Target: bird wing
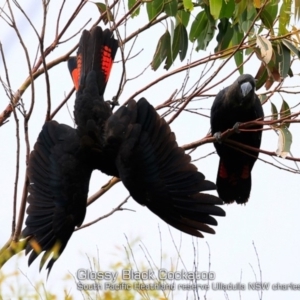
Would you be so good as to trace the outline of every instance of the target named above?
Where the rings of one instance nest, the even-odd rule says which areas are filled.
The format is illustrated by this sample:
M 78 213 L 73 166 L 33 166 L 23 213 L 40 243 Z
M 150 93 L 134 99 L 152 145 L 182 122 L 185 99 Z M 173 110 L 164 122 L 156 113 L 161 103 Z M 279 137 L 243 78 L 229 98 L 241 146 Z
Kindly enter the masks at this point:
M 92 170 L 89 165 L 80 160 L 79 140 L 76 131 L 67 125 L 59 124 L 53 120 L 45 123 L 32 152 L 31 152 L 27 169 L 27 173 L 29 180 L 29 195 L 27 199 L 28 205 L 27 212 L 28 216 L 25 223 L 26 227 L 22 232 L 23 237 L 32 237 L 26 248 L 26 254 L 32 251 L 28 260 L 29 266 L 41 252 L 45 251 L 40 264 L 41 269 L 52 252 L 53 255 L 46 268 L 50 271 L 55 261 L 63 251 L 76 226 L 80 226 L 85 216 L 89 182 Z
M 189 155 L 185 154 L 184 150 L 177 145 L 175 137 L 166 121 L 159 116 L 155 110 L 143 97 L 136 103 L 133 99 L 129 102 L 128 107 L 122 107 L 108 119 L 106 126 L 107 140 L 108 144 L 119 147 L 116 163 L 121 180 L 132 196 L 140 204 L 146 206 L 154 213 L 170 225 L 186 233 L 203 238 L 202 232 L 214 233 L 213 229 L 206 224 L 217 225 L 217 221 L 210 215 L 225 216 L 225 212 L 215 204 L 222 204 L 221 200 L 217 197 L 199 192 L 215 189 L 215 185 L 205 179 L 203 174 L 197 171 L 196 167 L 190 163 L 191 159 Z

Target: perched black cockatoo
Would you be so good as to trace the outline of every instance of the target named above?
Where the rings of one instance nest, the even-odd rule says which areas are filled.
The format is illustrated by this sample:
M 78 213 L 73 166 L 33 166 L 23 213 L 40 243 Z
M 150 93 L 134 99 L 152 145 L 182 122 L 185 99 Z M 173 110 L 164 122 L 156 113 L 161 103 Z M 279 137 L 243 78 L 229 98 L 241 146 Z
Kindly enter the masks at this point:
M 64 249 L 76 226 L 80 226 L 84 219 L 90 178 L 93 170 L 97 169 L 107 174 L 119 177 L 134 199 L 139 203 L 146 206 L 167 223 L 184 232 L 202 238 L 202 232 L 214 233 L 213 229 L 207 225 L 217 225 L 216 221 L 211 215 L 224 216 L 225 212 L 218 205 L 223 203 L 218 197 L 199 192 L 215 189 L 215 184 L 204 179 L 204 175 L 190 162 L 191 158 L 177 145 L 174 134 L 164 119 L 161 119 L 153 107 L 143 98 L 138 101 L 130 100 L 127 106 L 122 106 L 113 115 L 109 103 L 104 101 L 103 96 L 118 45 L 110 30 L 103 31 L 99 26 L 90 32 L 84 31 L 80 40 L 77 58 L 70 58 L 69 65 L 77 92 L 74 112 L 77 129 L 52 121 L 45 123 L 32 152 L 30 156 L 27 172 L 30 183 L 29 190 L 26 226 L 22 233 L 22 237 L 31 237 L 26 249 L 27 254 L 30 250 L 29 265 L 43 250 L 45 252 L 40 264 L 41 268 L 48 257 L 53 254 L 47 266 L 50 272 L 52 266 Z
M 255 120 L 264 117 L 264 115 L 261 103 L 255 92 L 255 79 L 249 74 L 240 75 L 233 84 L 225 88 L 218 93 L 211 108 L 211 130 L 213 135 L 218 136 L 220 133 L 233 128 L 236 124 Z M 247 202 L 250 195 L 251 187 L 251 171 L 258 156 L 258 152 L 250 151 L 244 149 L 240 149 L 244 152 L 231 148 L 228 144 L 220 142 L 213 143 L 220 158 L 217 176 L 217 190 L 220 198 L 226 203 L 231 203 L 235 201 L 240 204 Z M 257 148 L 260 148 L 262 132 L 262 126 L 259 125 L 251 128 L 252 131 L 236 133 L 232 134 L 229 139 Z

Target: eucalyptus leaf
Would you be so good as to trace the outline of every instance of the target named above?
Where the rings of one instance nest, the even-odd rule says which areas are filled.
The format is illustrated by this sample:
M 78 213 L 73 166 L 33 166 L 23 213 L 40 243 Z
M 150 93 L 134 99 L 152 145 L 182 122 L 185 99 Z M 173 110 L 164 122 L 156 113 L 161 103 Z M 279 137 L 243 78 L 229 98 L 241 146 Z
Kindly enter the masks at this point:
M 277 130 L 278 134 L 278 147 L 276 151 L 276 154 L 281 157 L 284 158 L 290 153 L 290 150 L 292 142 L 292 135 L 288 128 L 284 127 L 285 128 L 280 128 Z
M 167 57 L 171 52 L 171 46 L 170 42 L 171 42 L 170 34 L 168 30 L 166 30 L 166 31 L 161 37 L 159 40 L 151 65 L 151 66 L 154 71 L 158 69 L 158 68 L 161 64 Z

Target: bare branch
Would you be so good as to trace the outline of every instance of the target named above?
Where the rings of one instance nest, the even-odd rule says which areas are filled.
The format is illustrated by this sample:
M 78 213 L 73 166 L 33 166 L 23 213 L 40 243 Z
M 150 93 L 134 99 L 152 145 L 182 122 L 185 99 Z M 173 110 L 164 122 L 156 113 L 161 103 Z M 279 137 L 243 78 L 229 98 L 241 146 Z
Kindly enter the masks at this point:
M 124 208 L 121 207 L 127 202 L 130 197 L 129 195 L 124 201 L 119 204 L 116 208 L 112 209 L 112 211 L 96 219 L 91 222 L 85 224 L 75 229 L 75 231 L 80 230 L 84 228 L 88 227 L 110 216 L 116 212 L 125 210 L 132 211 L 132 210 Z
M 2 125 L 5 120 L 9 117 L 11 112 L 12 112 L 12 105 L 16 105 L 19 101 L 21 97 L 28 87 L 28 86 L 32 84 L 33 81 L 45 72 L 44 68 L 40 68 L 36 72 L 32 74 L 32 80 L 29 76 L 21 86 L 19 90 L 13 95 L 12 104 L 9 104 L 5 109 L 0 115 L 0 126 Z M 64 55 L 50 62 L 46 65 L 46 69 L 48 70 L 60 63 L 67 60 L 72 52 L 77 48 L 77 45 L 76 45 Z
M 101 189 L 94 194 L 88 198 L 87 202 L 87 206 L 88 206 L 98 199 L 98 198 L 104 194 L 110 189 L 117 183 L 120 182 L 120 179 L 116 177 L 112 177 L 105 185 L 101 187 Z

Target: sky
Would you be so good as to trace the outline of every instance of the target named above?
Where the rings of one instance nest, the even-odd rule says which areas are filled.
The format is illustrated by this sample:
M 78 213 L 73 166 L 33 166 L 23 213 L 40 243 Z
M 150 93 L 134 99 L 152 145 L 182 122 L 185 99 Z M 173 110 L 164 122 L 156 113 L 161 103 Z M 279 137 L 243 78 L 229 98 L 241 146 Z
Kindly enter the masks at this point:
M 61 257 L 55 264 L 48 279 L 44 268 L 39 274 L 39 262 L 38 258 L 28 269 L 25 255 L 13 258 L 1 269 L 5 275 L 17 270 L 21 273 L 17 284 L 13 278 L 6 279 L 2 287 L 2 297 L 12 298 L 11 286 L 17 289 L 23 284 L 30 291 L 34 282 L 43 281 L 47 290 L 57 293 L 62 300 L 65 290 L 76 299 L 86 299 L 77 288 L 75 277 L 79 269 L 89 269 L 96 261 L 102 271 L 114 271 L 114 265 L 121 261 L 126 265 L 129 259 L 137 271 L 135 263 L 146 270 L 154 269 L 156 274 L 161 267 L 171 273 L 175 270 L 193 271 L 196 265 L 198 272 L 211 272 L 215 278 L 208 283 L 210 289 L 206 292 L 199 290 L 200 299 L 251 299 L 298 299 L 300 291 L 299 260 L 300 241 L 298 237 L 299 219 L 299 175 L 282 170 L 262 161 L 257 161 L 252 173 L 252 190 L 249 202 L 245 205 L 223 205 L 227 217 L 219 217 L 215 235 L 206 234 L 204 239 L 196 239 L 170 227 L 149 211 L 130 198 L 124 207 L 128 210 L 120 211 L 94 225 L 74 233 Z M 171 23 L 162 23 L 139 35 L 133 46 L 131 59 L 126 64 L 127 77 L 133 79 L 128 82 L 119 100 L 121 104 L 137 91 L 168 72 L 161 67 L 155 73 L 149 67 L 158 39 Z M 1 161 L 0 184 L 1 189 L 0 206 L 1 246 L 8 240 L 11 230 L 11 225 L 16 158 L 15 122 L 12 118 L 0 130 L 0 155 Z M 11 28 L 0 18 L 0 40 L 3 46 L 13 89 L 17 90 L 29 74 L 20 44 Z M 209 118 L 185 112 L 170 126 L 176 134 L 178 144 L 182 145 L 203 138 L 209 130 Z M 126 189 L 119 183 L 115 187 L 88 208 L 84 224 L 109 212 L 128 196 Z M 44 121 L 47 101 L 44 76 L 35 81 L 36 103 L 29 125 L 30 143 L 32 147 Z M 165 80 L 142 92 L 137 98 L 144 97 L 155 106 L 165 101 L 175 90 L 180 88 L 187 73 L 182 73 Z M 49 72 L 51 87 L 52 108 L 56 108 L 73 86 L 65 63 L 62 63 Z M 214 151 L 213 144 L 205 144 L 191 154 L 195 164 L 208 180 L 215 181 L 219 157 L 215 154 L 204 157 Z M 90 28 L 99 15 L 94 3 L 87 4 L 66 33 L 65 39 L 77 33 L 88 20 L 93 19 L 85 28 Z M 16 20 L 33 61 L 36 54 L 37 39 L 24 17 L 17 12 Z M 121 56 L 118 52 L 106 92 L 106 99 L 111 99 L 116 93 L 122 73 Z M 52 42 L 55 32 L 55 21 L 59 8 L 51 2 L 49 10 L 45 46 Z M 55 117 L 58 122 L 73 125 L 72 116 L 74 95 Z M 263 132 L 262 149 L 276 151 L 278 138 L 273 129 Z M 121 36 L 129 35 L 146 22 L 146 14 L 127 22 L 126 31 L 123 26 L 120 31 Z M 208 116 L 214 97 L 195 99 L 188 108 L 200 108 L 200 112 Z M 41 7 L 27 2 L 23 7 L 37 27 L 41 24 Z M 77 43 L 79 35 L 66 43 L 59 45 L 47 58 L 48 62 L 63 54 Z M 187 281 L 175 279 L 176 289 L 167 297 L 176 299 L 197 299 L 192 290 L 186 292 L 179 290 L 178 285 Z M 95 171 L 90 184 L 90 195 L 98 190 L 110 178 Z M 20 180 L 18 187 L 18 198 L 20 201 L 25 171 L 25 146 L 21 144 Z M 290 126 L 293 134 L 292 155 L 300 158 L 298 130 L 296 123 Z M 191 86 L 201 77 L 203 66 L 189 70 L 187 86 Z M 194 61 L 207 56 L 215 47 L 215 40 L 207 52 L 188 51 L 187 59 Z M 235 68 L 233 61 L 220 70 L 211 85 L 218 82 Z M 217 282 L 228 286 L 238 284 L 246 286 L 243 291 L 229 291 L 217 290 Z M 245 67 L 245 73 L 255 75 L 259 66 L 258 60 L 254 57 Z M 229 79 L 213 88 L 209 93 L 213 95 L 239 77 L 236 71 Z M 62 16 L 61 27 L 74 9 L 74 1 L 67 1 Z M 250 284 L 257 281 L 269 284 L 269 288 L 263 292 L 251 290 Z M 299 103 L 297 94 L 281 94 L 291 107 Z M 296 89 L 299 81 L 297 73 L 294 77 L 286 79 L 284 86 Z M 8 99 L 0 86 L 0 111 L 7 107 Z M 32 93 L 28 89 L 21 98 L 28 109 Z M 280 109 L 281 97 L 275 93 L 271 100 Z M 220 66 L 221 60 L 210 66 L 209 76 Z M 270 102 L 263 106 L 266 117 L 271 114 Z M 279 162 L 295 168 L 295 163 L 278 158 Z M 176 60 L 170 71 L 187 63 Z M 260 158 L 275 164 L 279 164 L 264 154 Z M 21 141 L 23 137 L 23 121 L 20 112 Z M 0 77 L 4 76 L 3 63 L 0 59 Z M 207 280 L 200 280 L 200 284 L 207 284 Z M 126 45 L 125 54 L 131 50 Z M 123 12 L 120 6 L 119 19 Z M 263 93 L 263 88 L 256 93 Z M 299 67 L 296 61 L 295 70 Z

